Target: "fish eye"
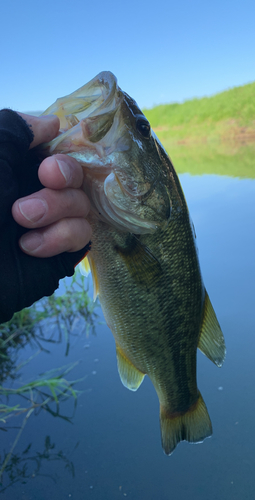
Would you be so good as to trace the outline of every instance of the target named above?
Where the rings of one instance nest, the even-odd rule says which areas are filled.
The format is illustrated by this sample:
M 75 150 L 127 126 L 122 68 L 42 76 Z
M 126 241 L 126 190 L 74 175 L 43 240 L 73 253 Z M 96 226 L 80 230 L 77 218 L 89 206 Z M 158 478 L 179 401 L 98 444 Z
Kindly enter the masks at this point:
M 151 130 L 149 122 L 143 117 L 138 117 L 136 120 L 136 127 L 143 137 L 148 138 L 149 138 L 151 134 Z

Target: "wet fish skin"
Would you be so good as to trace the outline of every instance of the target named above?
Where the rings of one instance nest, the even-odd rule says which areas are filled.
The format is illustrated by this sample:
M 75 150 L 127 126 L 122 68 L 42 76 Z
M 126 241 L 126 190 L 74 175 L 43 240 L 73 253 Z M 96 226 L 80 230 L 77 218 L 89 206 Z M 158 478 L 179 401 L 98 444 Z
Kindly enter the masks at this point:
M 58 138 L 50 144 L 50 152 L 68 152 L 82 163 L 85 174 L 84 188 L 91 200 L 92 210 L 89 216 L 93 237 L 89 261 L 92 272 L 95 290 L 98 294 L 107 323 L 115 338 L 119 373 L 123 384 L 131 390 L 137 390 L 146 374 L 150 377 L 159 397 L 162 446 L 166 454 L 171 454 L 180 440 L 199 442 L 212 433 L 212 426 L 205 404 L 197 387 L 196 374 L 196 360 L 197 346 L 220 367 L 225 358 L 225 345 L 222 333 L 202 280 L 193 229 L 184 195 L 177 175 L 169 157 L 149 126 L 148 122 L 133 99 L 120 90 L 112 74 L 106 72 L 99 75 L 87 85 L 93 89 L 93 81 L 105 96 L 100 95 L 98 108 L 94 96 L 91 103 L 92 114 L 81 118 L 82 127 L 77 123 L 78 134 L 72 124 L 77 122 L 72 117 L 68 119 L 71 129 L 63 134 L 64 141 Z M 54 113 L 65 117 L 62 103 L 60 108 L 53 104 Z M 65 98 L 70 112 L 73 97 Z M 86 92 L 86 113 L 90 110 Z M 70 146 L 70 133 L 75 138 Z M 90 132 L 92 118 L 94 132 Z

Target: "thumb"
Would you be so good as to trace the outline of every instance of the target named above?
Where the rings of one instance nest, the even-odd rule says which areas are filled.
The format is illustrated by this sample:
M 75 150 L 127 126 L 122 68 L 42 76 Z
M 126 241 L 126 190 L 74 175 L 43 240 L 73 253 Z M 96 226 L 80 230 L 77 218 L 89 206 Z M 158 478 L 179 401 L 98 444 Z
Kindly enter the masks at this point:
M 34 139 L 30 145 L 30 149 L 33 148 L 42 143 L 50 141 L 55 138 L 58 134 L 60 123 L 59 118 L 55 115 L 46 115 L 39 117 L 34 116 L 21 113 L 18 113 L 26 122 L 29 127 L 32 131 L 34 135 Z

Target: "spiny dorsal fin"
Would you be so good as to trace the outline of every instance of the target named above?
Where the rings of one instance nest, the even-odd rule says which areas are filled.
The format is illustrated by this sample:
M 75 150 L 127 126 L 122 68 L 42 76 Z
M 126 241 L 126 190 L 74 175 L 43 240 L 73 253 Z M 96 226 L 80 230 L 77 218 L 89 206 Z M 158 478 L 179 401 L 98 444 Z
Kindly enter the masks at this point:
M 198 345 L 198 348 L 213 362 L 220 367 L 223 363 L 225 359 L 226 351 L 225 343 L 223 335 L 219 324 L 213 308 L 208 295 L 205 290 L 205 298 L 203 312 L 203 316 Z
M 179 442 L 185 440 L 189 442 L 196 443 L 202 442 L 207 437 L 211 436 L 212 432 L 212 427 L 210 418 L 206 406 L 200 393 L 195 404 L 191 406 L 187 412 L 183 414 L 176 414 L 172 415 L 165 410 L 163 406 L 160 406 L 160 416 L 161 434 L 162 446 L 165 453 L 169 455 L 173 452 Z
M 117 363 L 119 372 L 120 378 L 124 386 L 133 391 L 137 390 L 141 384 L 144 378 L 145 374 L 144 374 L 138 370 L 124 354 L 120 347 L 116 344 Z

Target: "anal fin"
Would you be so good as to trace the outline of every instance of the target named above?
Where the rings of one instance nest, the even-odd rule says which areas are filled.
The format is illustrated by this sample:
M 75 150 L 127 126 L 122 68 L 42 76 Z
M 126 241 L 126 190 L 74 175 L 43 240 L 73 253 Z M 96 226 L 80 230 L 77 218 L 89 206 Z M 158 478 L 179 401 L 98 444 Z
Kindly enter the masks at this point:
M 116 344 L 117 363 L 119 372 L 120 378 L 124 386 L 133 391 L 137 390 L 141 384 L 143 380 L 145 375 L 137 369 L 125 355 L 119 346 Z
M 212 432 L 212 425 L 206 406 L 200 393 L 198 399 L 189 409 L 185 414 L 172 414 L 167 412 L 162 405 L 160 408 L 160 414 L 161 436 L 162 446 L 165 453 L 169 455 L 173 452 L 179 442 L 185 440 L 192 443 L 198 443 L 203 441 L 207 437 L 211 436 Z
M 211 303 L 208 295 L 205 290 L 205 297 L 202 322 L 200 332 L 198 347 L 213 363 L 220 367 L 223 363 L 225 359 L 226 351 L 225 343 L 223 335 L 215 313 Z

